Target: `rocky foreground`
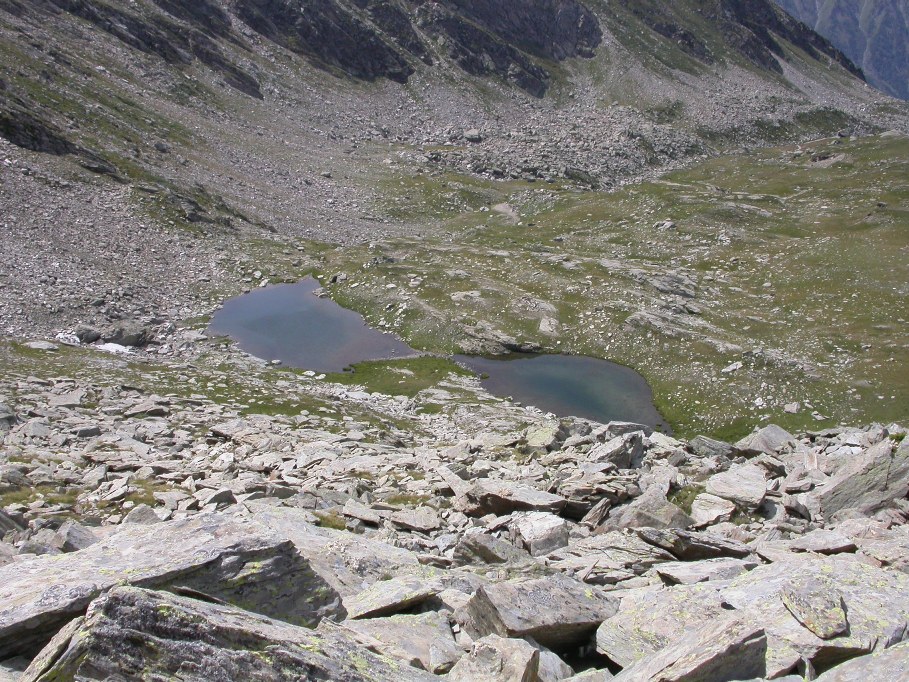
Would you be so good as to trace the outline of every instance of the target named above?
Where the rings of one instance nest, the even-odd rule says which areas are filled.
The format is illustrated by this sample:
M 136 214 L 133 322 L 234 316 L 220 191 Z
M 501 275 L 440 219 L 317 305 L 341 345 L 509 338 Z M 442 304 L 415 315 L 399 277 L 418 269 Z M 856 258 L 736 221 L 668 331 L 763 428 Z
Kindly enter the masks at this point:
M 685 443 L 636 424 L 561 420 L 484 396 L 473 378 L 451 377 L 432 392 L 436 402 L 459 391 L 474 391 L 475 401 L 422 418 L 429 427 L 424 435 L 306 410 L 295 416 L 246 415 L 205 398 L 160 397 L 123 383 L 31 376 L 0 385 L 0 533 L 0 680 L 419 680 L 496 681 L 614 680 L 710 681 L 759 679 L 904 680 L 909 670 L 909 446 L 899 425 L 836 429 L 796 436 L 770 425 L 732 445 L 699 436 Z M 353 404 L 389 418 L 413 415 L 415 399 L 358 391 L 289 372 L 282 391 L 319 393 L 342 411 Z

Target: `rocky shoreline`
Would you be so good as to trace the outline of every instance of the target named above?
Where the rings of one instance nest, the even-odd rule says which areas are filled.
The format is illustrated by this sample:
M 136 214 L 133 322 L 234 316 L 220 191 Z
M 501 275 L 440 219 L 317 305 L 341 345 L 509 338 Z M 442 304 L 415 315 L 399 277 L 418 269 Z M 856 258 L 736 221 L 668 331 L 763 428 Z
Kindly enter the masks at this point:
M 475 378 L 453 376 L 413 397 L 371 393 L 308 373 L 283 372 L 273 391 L 331 405 L 284 414 L 250 414 L 248 402 L 216 402 L 202 390 L 231 379 L 197 358 L 183 365 L 165 358 L 146 365 L 113 356 L 107 380 L 96 370 L 71 377 L 30 375 L 26 362 L 0 386 L 0 500 L 0 605 L 0 680 L 100 679 L 291 679 L 307 669 L 314 679 L 373 680 L 599 680 L 866 679 L 898 679 L 907 662 L 909 566 L 909 446 L 899 425 L 831 429 L 797 436 L 770 425 L 732 445 L 702 437 L 682 442 L 639 425 L 556 418 L 485 395 Z M 200 387 L 198 393 L 151 394 L 143 382 L 156 363 L 170 363 L 180 382 Z M 280 371 L 246 361 L 248 375 L 265 377 Z M 269 399 L 263 384 L 248 394 Z M 123 383 L 121 371 L 133 371 L 135 382 Z M 427 401 L 443 407 L 427 414 Z

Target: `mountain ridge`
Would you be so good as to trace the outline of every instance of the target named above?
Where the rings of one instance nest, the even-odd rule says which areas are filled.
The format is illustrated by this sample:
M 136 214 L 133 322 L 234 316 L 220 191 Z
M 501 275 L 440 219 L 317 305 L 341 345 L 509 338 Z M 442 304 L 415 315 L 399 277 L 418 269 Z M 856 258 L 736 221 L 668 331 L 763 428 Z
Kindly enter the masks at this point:
M 909 100 L 909 15 L 909 5 L 903 0 L 775 0 L 782 8 L 828 39 L 846 54 L 855 64 L 859 65 L 872 84 L 879 89 L 895 97 Z

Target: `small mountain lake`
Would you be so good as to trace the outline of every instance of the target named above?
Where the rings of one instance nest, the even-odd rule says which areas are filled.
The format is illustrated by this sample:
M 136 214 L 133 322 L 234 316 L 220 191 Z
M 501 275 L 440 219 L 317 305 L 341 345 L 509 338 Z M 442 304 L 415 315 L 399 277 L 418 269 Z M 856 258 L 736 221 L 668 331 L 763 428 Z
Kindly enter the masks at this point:
M 634 370 L 612 362 L 592 357 L 548 354 L 515 354 L 495 357 L 455 356 L 455 360 L 480 375 L 482 385 L 491 393 L 498 396 L 510 396 L 516 400 L 562 416 L 571 415 L 606 422 L 613 420 L 638 422 L 669 433 L 670 428 L 654 406 L 652 392 L 644 378 Z
M 229 336 L 247 353 L 266 360 L 279 360 L 286 365 L 322 372 L 339 372 L 354 363 L 370 360 L 412 356 L 417 353 L 396 336 L 378 331 L 367 326 L 362 316 L 340 306 L 329 298 L 321 298 L 313 293 L 321 287 L 316 279 L 308 277 L 299 283 L 268 286 L 228 300 L 213 316 L 207 334 L 217 336 Z
M 398 337 L 369 328 L 362 316 L 314 293 L 321 286 L 316 279 L 309 277 L 298 283 L 269 286 L 228 300 L 213 316 L 207 334 L 215 336 L 230 336 L 243 351 L 265 360 L 278 360 L 289 366 L 323 372 L 340 372 L 354 364 L 368 360 L 402 358 L 418 354 Z M 668 432 L 668 426 L 654 406 L 651 389 L 641 375 L 629 368 L 601 359 L 579 356 L 538 354 L 517 354 L 497 357 L 454 356 L 455 361 L 480 375 L 483 386 L 492 394 L 513 399 L 560 416 L 580 416 L 603 422 L 617 420 L 639 422 Z

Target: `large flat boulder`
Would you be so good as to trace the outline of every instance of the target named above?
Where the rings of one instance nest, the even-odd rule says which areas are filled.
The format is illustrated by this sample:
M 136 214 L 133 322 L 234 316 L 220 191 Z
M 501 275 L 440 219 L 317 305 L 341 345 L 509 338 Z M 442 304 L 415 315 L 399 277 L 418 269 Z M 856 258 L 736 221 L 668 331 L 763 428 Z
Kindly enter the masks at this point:
M 392 658 L 405 661 L 414 666 L 436 674 L 446 673 L 459 660 L 464 653 L 456 643 L 447 616 L 434 611 L 418 614 L 402 614 L 379 618 L 344 621 L 344 627 L 375 642 L 369 646 L 377 652 Z
M 294 623 L 314 625 L 324 617 L 344 617 L 339 594 L 315 572 L 291 541 L 271 533 L 255 523 L 223 515 L 208 514 L 151 526 L 129 525 L 113 535 L 78 552 L 56 556 L 42 556 L 0 567 L 0 658 L 34 651 L 44 645 L 63 624 L 84 612 L 89 603 L 104 591 L 120 583 L 156 588 L 177 587 L 199 592 L 251 610 Z
M 597 589 L 560 575 L 536 579 L 509 581 L 480 587 L 457 617 L 473 637 L 495 634 L 505 637 L 531 637 L 543 646 L 558 650 L 574 645 L 580 645 L 589 641 L 598 626 L 617 612 L 618 600 Z
M 875 680 L 895 681 L 900 680 L 909 680 L 909 642 L 903 642 L 888 649 L 884 649 L 871 654 L 853 659 L 837 666 L 829 670 L 818 677 L 816 682 L 871 682 Z
M 416 682 L 438 678 L 401 663 L 374 654 L 335 626 L 316 631 L 227 606 L 209 603 L 172 594 L 119 586 L 91 604 L 84 618 L 79 617 L 57 634 L 22 676 L 22 682 L 50 682 L 58 680 L 179 679 L 188 682 L 206 682 L 216 680 L 242 680 L 246 682 L 275 682 L 294 679 L 318 679 L 345 682 Z
M 682 639 L 694 623 L 706 622 L 723 616 L 722 601 L 716 591 L 699 585 L 694 585 L 632 594 L 622 599 L 619 612 L 599 626 L 596 636 L 596 650 L 624 668 L 653 655 L 665 647 Z
M 854 509 L 863 514 L 870 515 L 888 505 L 896 499 L 905 497 L 909 488 L 909 443 L 905 439 L 894 452 L 892 440 L 885 439 L 852 459 L 838 470 L 830 480 L 807 496 L 806 505 L 812 513 L 828 520 L 837 512 L 847 509 Z
M 492 634 L 475 642 L 466 656 L 462 657 L 450 672 L 447 679 L 459 682 L 538 682 L 540 652 L 524 640 L 505 638 Z
M 750 463 L 734 467 L 726 471 L 711 476 L 706 485 L 706 493 L 728 500 L 745 509 L 754 510 L 760 505 L 766 494 L 766 484 L 765 469 Z
M 558 513 L 566 506 L 567 500 L 563 497 L 524 485 L 507 481 L 495 480 L 482 480 L 477 482 L 467 491 L 465 495 L 457 500 L 457 506 L 467 514 L 481 516 L 488 514 L 504 515 L 517 511 L 540 511 Z
M 731 681 L 765 677 L 765 655 L 768 644 L 766 635 L 760 627 L 731 615 L 723 618 L 714 619 L 675 643 L 625 669 L 614 678 L 617 682 L 726 682 Z
M 350 619 L 379 617 L 401 612 L 416 606 L 437 594 L 440 588 L 417 578 L 407 577 L 402 577 L 376 582 L 355 595 L 346 598 L 344 603 Z
M 874 567 L 851 559 L 804 554 L 791 559 L 757 567 L 719 590 L 721 597 L 750 621 L 764 628 L 768 636 L 767 675 L 780 675 L 790 671 L 803 659 L 822 669 L 842 660 L 890 646 L 903 640 L 909 630 L 909 575 Z
M 596 535 L 573 542 L 568 547 L 551 554 L 548 559 L 551 566 L 591 584 L 613 584 L 645 573 L 651 568 L 659 563 L 676 561 L 676 557 L 667 551 L 646 542 L 633 533 L 615 531 Z
M 349 532 L 314 526 L 311 522 L 311 516 L 307 510 L 247 501 L 244 505 L 249 510 L 256 523 L 264 527 L 267 531 L 290 540 L 310 563 L 313 569 L 333 588 L 344 597 L 359 593 L 364 586 L 374 583 L 387 576 L 427 576 L 432 570 L 420 564 L 415 553 L 378 540 Z
M 743 438 L 735 444 L 735 449 L 741 452 L 752 455 L 766 454 L 774 455 L 782 448 L 795 443 L 795 438 L 788 432 L 777 425 L 771 424 Z

